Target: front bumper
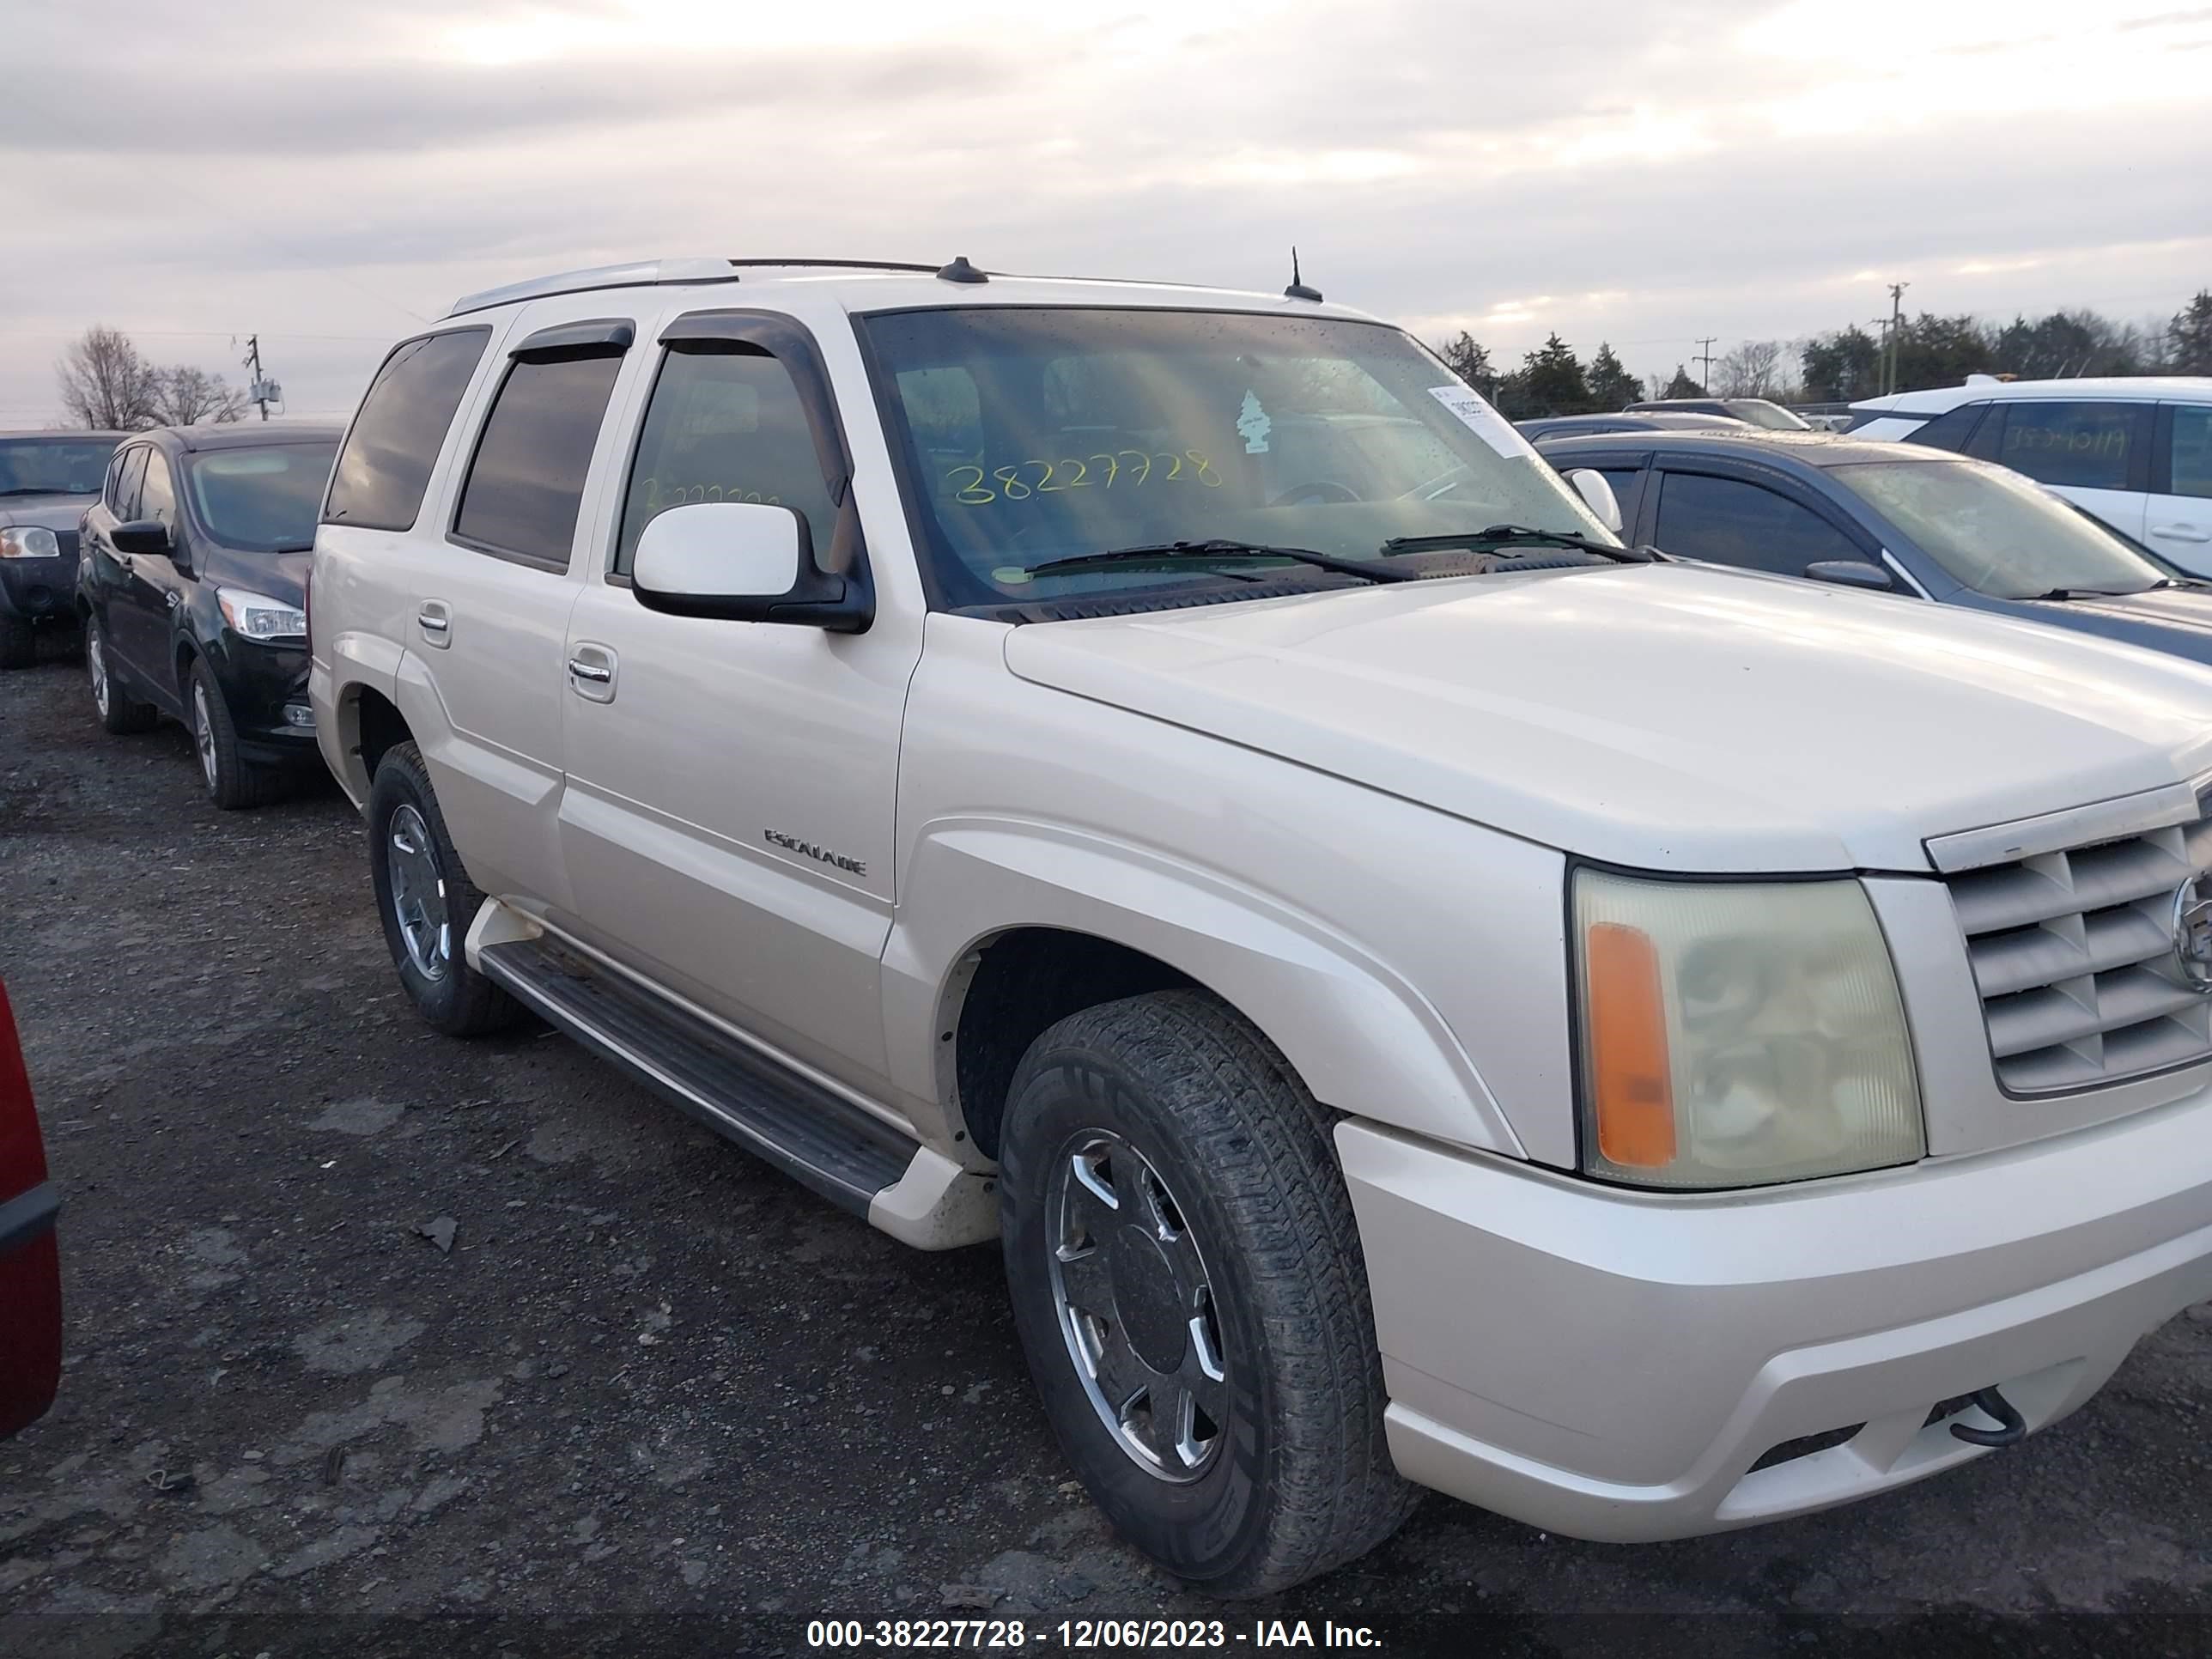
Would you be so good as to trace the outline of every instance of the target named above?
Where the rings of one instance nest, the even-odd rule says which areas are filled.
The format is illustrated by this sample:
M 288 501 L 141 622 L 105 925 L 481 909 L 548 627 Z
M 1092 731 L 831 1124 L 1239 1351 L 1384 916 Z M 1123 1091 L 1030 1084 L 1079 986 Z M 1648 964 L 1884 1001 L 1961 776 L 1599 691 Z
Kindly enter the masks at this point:
M 0 613 L 31 621 L 74 619 L 74 599 L 78 564 L 77 556 L 72 552 L 52 557 L 0 559 Z
M 2096 1129 L 1986 1157 L 1932 1160 L 1911 1170 L 1717 1197 L 1645 1197 L 1439 1147 L 1353 1121 L 1336 1132 L 1373 1290 L 1393 1455 L 1408 1479 L 1571 1537 L 1625 1541 L 1687 1536 L 1814 1510 L 1905 1484 L 1985 1453 L 1948 1432 L 1951 1421 L 1994 1427 L 1975 1409 L 1929 1424 L 1931 1407 L 1995 1384 L 2037 1431 L 2087 1401 L 2145 1333 L 2212 1291 L 2212 1090 Z M 1815 1449 L 1753 1466 L 1814 1436 Z
M 305 648 L 245 641 L 226 635 L 217 676 L 228 702 L 242 756 L 255 763 L 316 769 L 322 764 L 308 695 L 308 655 Z M 304 726 L 290 710 L 298 710 L 308 721 Z

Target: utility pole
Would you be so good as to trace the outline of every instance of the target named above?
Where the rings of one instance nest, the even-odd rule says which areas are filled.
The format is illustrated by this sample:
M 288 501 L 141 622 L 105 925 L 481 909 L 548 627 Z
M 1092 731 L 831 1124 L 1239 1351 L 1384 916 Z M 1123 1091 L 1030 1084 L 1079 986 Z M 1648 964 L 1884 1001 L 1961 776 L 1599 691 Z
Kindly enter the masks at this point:
M 247 354 L 240 362 L 250 370 L 249 399 L 255 403 L 264 423 L 269 418 L 269 402 L 281 400 L 281 390 L 265 378 L 258 352 L 257 334 L 249 337 Z
M 1712 356 L 1710 347 L 1717 342 L 1717 337 L 1703 337 L 1697 341 L 1703 349 L 1701 354 L 1693 356 L 1693 360 L 1701 362 L 1704 369 L 1700 383 L 1708 396 L 1712 392 L 1711 369 Z
M 1893 395 L 1898 389 L 1899 343 L 1902 326 L 1901 296 L 1905 289 L 1911 285 L 1908 282 L 1898 282 L 1888 285 L 1893 304 L 1893 308 L 1888 325 L 1887 349 L 1885 373 L 1884 395 Z

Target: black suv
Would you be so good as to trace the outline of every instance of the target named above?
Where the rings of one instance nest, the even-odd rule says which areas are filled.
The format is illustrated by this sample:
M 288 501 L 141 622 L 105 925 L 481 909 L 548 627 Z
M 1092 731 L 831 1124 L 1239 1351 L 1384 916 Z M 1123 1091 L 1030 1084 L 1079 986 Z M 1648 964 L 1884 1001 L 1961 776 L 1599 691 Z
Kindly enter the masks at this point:
M 78 523 L 88 502 L 98 495 L 112 454 L 124 434 L 112 432 L 0 433 L 0 670 L 29 667 L 36 659 L 35 628 L 76 620 L 71 600 L 77 562 Z
M 317 516 L 341 433 L 337 427 L 286 422 L 166 428 L 132 436 L 115 454 L 100 500 L 84 514 L 76 608 L 85 622 L 87 670 L 102 725 L 115 734 L 145 730 L 163 713 L 183 721 L 191 734 L 210 798 L 223 809 L 258 805 L 277 796 L 295 771 L 321 769 L 307 684 L 309 662 L 303 594 Z

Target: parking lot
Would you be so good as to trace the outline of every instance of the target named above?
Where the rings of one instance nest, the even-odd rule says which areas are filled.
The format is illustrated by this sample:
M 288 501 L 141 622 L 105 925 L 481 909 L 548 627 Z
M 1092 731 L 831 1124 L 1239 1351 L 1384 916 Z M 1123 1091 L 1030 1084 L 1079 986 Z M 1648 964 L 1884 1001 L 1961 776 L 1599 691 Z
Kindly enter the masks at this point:
M 994 1614 L 1054 1627 L 1062 1618 L 1218 1615 L 1116 1544 L 1075 1487 L 1031 1399 L 991 1249 L 913 1254 L 713 1138 L 542 1027 L 474 1046 L 433 1035 L 399 995 L 371 907 L 356 817 L 333 788 L 254 813 L 217 814 L 205 802 L 181 731 L 113 739 L 98 731 L 76 663 L 55 649 L 40 668 L 0 678 L 0 970 L 16 1004 L 64 1208 L 69 1360 L 56 1411 L 0 1452 L 0 1649 L 12 1654 L 800 1651 L 809 1618 Z M 1566 1542 L 1432 1497 L 1395 1542 L 1279 1602 L 1229 1607 L 1231 1639 L 1273 1618 L 1370 1626 L 1394 1651 L 1657 1650 L 1692 1620 L 1714 1653 L 1973 1645 L 2020 1653 L 2196 1651 L 2212 1613 L 2212 1304 L 2152 1336 L 2090 1407 L 2022 1448 L 1875 1504 L 1747 1533 L 1638 1548 Z

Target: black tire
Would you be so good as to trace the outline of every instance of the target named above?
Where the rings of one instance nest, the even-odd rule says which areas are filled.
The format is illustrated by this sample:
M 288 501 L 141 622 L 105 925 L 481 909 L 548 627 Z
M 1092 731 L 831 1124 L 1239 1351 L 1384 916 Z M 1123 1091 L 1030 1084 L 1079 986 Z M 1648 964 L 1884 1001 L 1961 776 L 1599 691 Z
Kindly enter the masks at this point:
M 185 722 L 201 769 L 203 784 L 211 801 L 222 811 L 247 810 L 267 805 L 283 795 L 288 780 L 280 769 L 248 762 L 240 755 L 236 729 L 218 681 L 204 660 L 195 657 L 186 682 Z
M 470 967 L 461 946 L 485 896 L 470 880 L 446 826 L 418 746 L 410 740 L 388 749 L 376 768 L 367 811 L 370 866 L 378 912 L 396 969 L 410 999 L 427 1022 L 447 1035 L 464 1037 L 491 1034 L 513 1024 L 520 1008 L 504 991 Z M 411 809 L 426 832 L 445 908 L 447 951 L 438 974 L 426 973 L 411 955 L 393 902 L 393 825 L 404 809 Z
M 29 621 L 12 616 L 0 616 L 0 671 L 24 669 L 34 666 L 37 657 L 37 636 Z
M 1202 992 L 1174 990 L 1100 1005 L 1060 1020 L 1030 1048 L 1012 1085 L 1000 1151 L 1002 1243 L 1017 1328 L 1060 1443 L 1091 1493 L 1121 1533 L 1176 1577 L 1209 1595 L 1240 1598 L 1276 1592 L 1359 1557 L 1387 1538 L 1411 1511 L 1418 1492 L 1395 1472 L 1384 1437 L 1385 1394 L 1365 1272 L 1352 1206 L 1329 1136 L 1329 1121 L 1279 1052 L 1240 1016 Z M 1126 1158 L 1103 1166 L 1123 1193 L 1135 1177 L 1165 1188 L 1164 1214 L 1197 1242 L 1219 1356 L 1225 1420 L 1217 1421 L 1206 1460 L 1174 1482 L 1149 1469 L 1102 1415 L 1055 1297 L 1054 1259 L 1066 1237 L 1054 1173 L 1102 1131 L 1132 1149 L 1152 1170 L 1127 1171 Z M 1146 1321 L 1147 1287 L 1127 1292 L 1138 1320 L 1164 1334 L 1186 1309 Z M 1121 1323 L 1124 1279 L 1115 1278 L 1113 1319 L 1088 1328 L 1104 1332 Z
M 104 730 L 113 735 L 129 735 L 151 730 L 159 717 L 154 706 L 131 696 L 112 669 L 112 656 L 103 626 L 96 616 L 88 617 L 84 625 L 85 658 L 96 711 Z

